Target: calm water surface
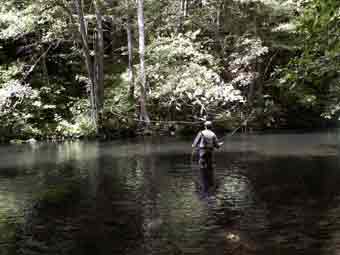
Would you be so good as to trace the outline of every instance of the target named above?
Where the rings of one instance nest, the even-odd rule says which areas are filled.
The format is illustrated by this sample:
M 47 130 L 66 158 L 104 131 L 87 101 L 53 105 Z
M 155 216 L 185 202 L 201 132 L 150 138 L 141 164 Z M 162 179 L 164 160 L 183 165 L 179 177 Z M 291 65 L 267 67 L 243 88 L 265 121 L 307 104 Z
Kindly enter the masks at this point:
M 263 255 L 284 254 L 340 254 L 340 178 L 339 135 L 335 133 L 250 135 L 227 137 L 223 148 L 215 154 L 215 170 L 216 188 L 208 192 L 202 191 L 202 182 L 196 164 L 191 162 L 191 141 L 165 138 L 153 138 L 106 143 L 88 142 L 72 142 L 61 144 L 14 145 L 0 147 L 0 254 L 9 255 L 89 255 L 124 254 L 128 255 L 147 254 L 259 254 Z

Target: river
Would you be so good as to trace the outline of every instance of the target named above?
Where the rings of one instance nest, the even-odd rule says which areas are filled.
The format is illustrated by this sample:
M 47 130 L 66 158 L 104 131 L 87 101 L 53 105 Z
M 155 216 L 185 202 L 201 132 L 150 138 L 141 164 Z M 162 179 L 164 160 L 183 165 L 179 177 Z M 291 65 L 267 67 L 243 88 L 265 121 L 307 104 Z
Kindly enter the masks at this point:
M 340 177 L 339 136 L 336 132 L 320 133 L 241 135 L 226 137 L 224 146 L 214 154 L 216 186 L 207 192 L 202 189 L 202 181 L 196 163 L 192 161 L 191 141 L 177 138 L 148 138 L 109 142 L 68 142 L 60 144 L 42 144 L 0 146 L 0 255 L 89 255 L 124 254 L 128 255 L 151 254 L 198 254 L 202 255 L 223 254 L 259 254 L 264 255 L 283 254 L 334 255 L 340 252 Z

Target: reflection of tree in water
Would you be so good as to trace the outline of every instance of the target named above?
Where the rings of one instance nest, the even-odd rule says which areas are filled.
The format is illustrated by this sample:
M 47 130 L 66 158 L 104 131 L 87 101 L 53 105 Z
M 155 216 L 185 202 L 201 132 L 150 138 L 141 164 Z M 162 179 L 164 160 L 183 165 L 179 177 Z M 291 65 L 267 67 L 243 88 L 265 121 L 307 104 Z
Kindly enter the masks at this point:
M 248 187 L 253 202 L 242 204 L 242 200 L 246 201 L 249 192 L 245 192 L 241 195 L 236 195 L 236 199 L 227 199 L 229 195 L 223 195 L 224 199 L 220 210 L 223 210 L 225 217 L 219 219 L 219 224 L 226 226 L 226 230 L 230 230 L 240 235 L 240 244 L 245 239 L 255 245 L 256 253 L 267 254 L 336 254 L 334 248 L 339 239 L 337 234 L 340 228 L 337 223 L 339 219 L 339 205 L 340 197 L 338 165 L 335 158 L 321 157 L 300 158 L 296 157 L 278 158 L 258 157 L 257 161 L 248 162 L 246 169 L 233 169 L 232 174 L 238 173 L 247 179 Z M 229 186 L 226 190 L 231 194 L 240 189 L 241 185 L 237 184 L 235 189 Z M 253 254 L 251 249 L 243 254 Z M 227 182 L 234 183 L 230 178 L 226 178 Z M 235 208 L 235 202 L 239 204 Z M 230 215 L 229 220 L 226 216 Z
M 156 168 L 155 159 L 151 152 L 152 151 L 151 144 L 147 143 L 144 145 L 144 149 L 145 155 L 137 159 L 137 169 L 141 170 L 143 177 L 143 184 L 140 188 L 141 195 L 140 199 L 142 206 L 143 227 L 144 241 L 143 247 L 144 251 L 144 254 L 157 254 L 158 247 L 159 245 L 158 241 L 160 238 L 156 235 L 159 235 L 159 230 L 162 223 L 162 219 L 160 215 L 159 202 L 160 191 L 159 188 L 159 182 L 158 180 L 160 171 Z
M 124 189 L 124 179 L 115 172 L 119 167 L 119 162 L 109 157 L 100 158 L 101 152 L 99 147 L 91 147 L 91 160 L 84 160 L 84 156 L 79 160 L 68 161 L 52 166 L 45 172 L 40 174 L 40 180 L 43 191 L 38 197 L 37 202 L 26 220 L 25 226 L 20 234 L 20 245 L 19 254 L 26 254 L 38 251 L 42 254 L 123 254 L 127 246 L 133 248 L 136 242 L 140 237 L 141 230 L 139 229 L 142 224 L 139 218 L 140 213 L 129 195 L 129 191 Z
M 203 226 L 205 213 L 201 203 L 195 195 L 195 184 L 193 176 L 193 172 L 188 161 L 190 155 L 176 154 L 165 155 L 167 154 L 148 153 L 148 149 L 153 145 L 144 145 L 149 147 L 145 148 L 146 156 L 137 158 L 139 168 L 143 174 L 143 184 L 140 188 L 141 199 L 143 207 L 143 219 L 144 249 L 135 254 L 184 254 L 190 251 L 198 254 L 202 254 L 203 248 L 202 246 L 208 235 L 209 230 Z
M 253 210 L 254 206 L 256 207 L 256 201 L 253 195 L 252 185 L 249 179 L 238 170 L 231 166 L 229 170 L 216 168 L 216 176 L 218 184 L 218 188 L 216 192 L 212 197 L 208 197 L 207 202 L 209 216 L 215 223 L 217 230 L 216 242 L 219 246 L 223 246 L 224 254 L 253 254 L 256 250 L 256 244 L 252 238 L 251 231 L 248 230 L 257 227 L 255 226 L 248 228 L 255 221 L 266 221 L 258 211 L 260 208 Z M 213 239 L 214 233 L 210 233 L 210 239 Z M 245 226 L 247 229 L 245 232 Z
M 25 192 L 27 192 L 27 188 L 23 186 L 20 181 L 14 180 L 0 180 L 0 255 L 8 255 L 15 254 L 16 246 L 15 241 L 16 243 L 17 231 L 18 227 L 23 221 L 23 216 L 26 205 L 27 198 L 25 196 Z

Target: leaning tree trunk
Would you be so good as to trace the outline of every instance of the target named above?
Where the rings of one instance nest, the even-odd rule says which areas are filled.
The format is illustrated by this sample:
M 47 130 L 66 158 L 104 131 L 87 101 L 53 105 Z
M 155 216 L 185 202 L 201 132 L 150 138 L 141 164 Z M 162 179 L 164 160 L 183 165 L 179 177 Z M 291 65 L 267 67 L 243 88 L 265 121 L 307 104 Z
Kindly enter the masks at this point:
M 146 105 L 147 99 L 147 90 L 148 90 L 145 71 L 145 41 L 144 20 L 144 12 L 143 8 L 144 2 L 143 0 L 137 0 L 138 6 L 137 10 L 138 18 L 139 41 L 139 45 L 140 67 L 140 88 L 141 92 L 140 99 L 140 119 L 145 122 L 146 127 L 148 127 L 150 123 L 150 120 L 148 114 Z
M 97 132 L 98 130 L 97 124 L 98 118 L 98 112 L 96 100 L 96 81 L 94 71 L 93 63 L 91 59 L 90 50 L 88 42 L 87 32 L 83 10 L 82 1 L 80 0 L 74 0 L 80 27 L 80 30 L 83 52 L 85 59 L 86 66 L 90 82 L 90 93 L 91 113 L 91 117 L 96 129 Z
M 100 113 L 102 109 L 104 102 L 104 42 L 103 33 L 102 16 L 100 4 L 98 0 L 95 0 L 94 3 L 96 18 L 96 42 L 95 63 L 95 68 L 96 82 L 97 108 Z

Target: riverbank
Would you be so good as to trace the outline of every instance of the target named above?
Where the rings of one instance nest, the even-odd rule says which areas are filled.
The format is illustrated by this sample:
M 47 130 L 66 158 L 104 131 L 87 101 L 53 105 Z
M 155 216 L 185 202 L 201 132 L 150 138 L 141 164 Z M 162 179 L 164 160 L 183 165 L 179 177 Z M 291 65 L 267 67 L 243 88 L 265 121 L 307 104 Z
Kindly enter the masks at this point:
M 138 130 L 131 131 L 123 135 L 102 135 L 86 137 L 85 136 L 81 137 L 65 137 L 59 136 L 42 138 L 16 139 L 9 139 L 5 140 L 0 138 L 0 144 L 4 145 L 9 144 L 19 145 L 20 144 L 34 144 L 42 142 L 53 143 L 61 143 L 71 141 L 89 141 L 87 142 L 95 141 L 106 142 L 124 139 L 132 140 L 131 139 L 147 137 L 155 138 L 159 137 L 185 139 L 192 139 L 202 127 L 199 125 L 189 129 L 180 129 L 172 128 L 164 130 L 157 129 L 137 132 Z M 275 129 L 255 130 L 250 128 L 238 127 L 232 130 L 230 129 L 212 128 L 220 138 L 226 137 L 229 138 L 233 136 L 246 135 L 284 135 L 293 133 L 296 134 L 312 134 L 328 132 L 329 133 L 339 133 L 339 129 L 335 127 L 325 128 L 315 128 L 293 129 Z

